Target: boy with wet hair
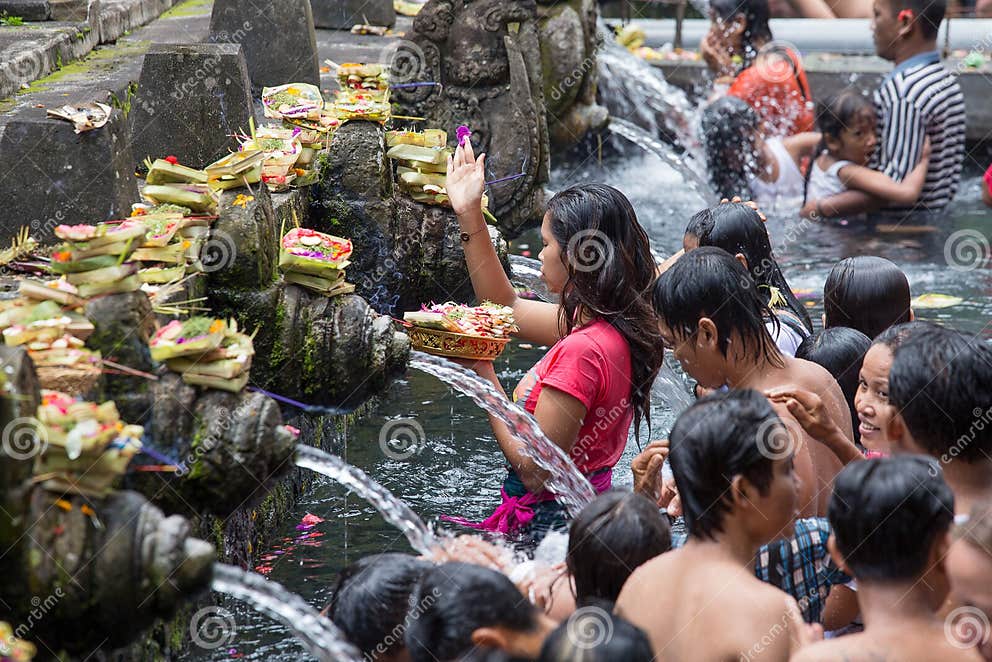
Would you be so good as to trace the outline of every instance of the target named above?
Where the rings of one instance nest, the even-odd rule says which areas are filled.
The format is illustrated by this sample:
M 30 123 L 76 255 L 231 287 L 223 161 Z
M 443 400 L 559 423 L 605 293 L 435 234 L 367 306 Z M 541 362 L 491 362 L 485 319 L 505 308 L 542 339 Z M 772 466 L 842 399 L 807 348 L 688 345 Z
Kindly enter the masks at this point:
M 647 633 L 658 661 L 709 659 L 784 660 L 817 636 L 819 627 L 805 625 L 794 598 L 753 576 L 753 566 L 758 547 L 775 539 L 791 536 L 797 508 L 798 483 L 789 447 L 778 444 L 788 433 L 764 396 L 753 390 L 732 390 L 711 395 L 690 406 L 678 419 L 670 434 L 670 458 L 689 535 L 684 546 L 645 563 L 632 574 L 618 597 L 616 612 Z
M 953 519 L 954 496 L 929 457 L 905 455 L 852 463 L 838 474 L 828 512 L 833 534 L 828 543 L 835 561 L 858 581 L 858 598 L 865 624 L 863 632 L 820 642 L 808 647 L 792 658 L 793 662 L 833 661 L 914 660 L 968 661 L 977 662 L 981 659 L 974 649 L 965 649 L 945 636 L 945 622 L 936 614 L 949 592 L 946 558 L 950 542 L 949 532 Z
M 432 662 L 454 660 L 478 647 L 503 650 L 512 658 L 535 659 L 539 656 L 544 641 L 554 628 L 556 624 L 530 603 L 505 575 L 489 568 L 460 562 L 451 562 L 436 566 L 425 573 L 411 600 L 406 622 L 405 642 L 412 662 Z
M 926 454 L 938 459 L 945 478 L 954 493 L 959 523 L 967 521 L 967 515 L 975 503 L 992 498 L 992 348 L 985 342 L 937 325 L 916 328 L 895 351 L 889 377 L 889 403 L 894 409 L 887 432 L 895 450 Z

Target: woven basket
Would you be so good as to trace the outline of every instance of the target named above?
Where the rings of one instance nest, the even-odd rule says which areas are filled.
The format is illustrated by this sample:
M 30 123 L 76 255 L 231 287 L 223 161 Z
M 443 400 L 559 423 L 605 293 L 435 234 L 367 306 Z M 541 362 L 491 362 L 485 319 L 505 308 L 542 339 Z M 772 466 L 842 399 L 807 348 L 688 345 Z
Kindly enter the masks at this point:
M 420 327 L 409 327 L 407 331 L 414 349 L 440 356 L 473 360 L 495 360 L 504 350 L 510 338 L 496 338 L 470 335 Z

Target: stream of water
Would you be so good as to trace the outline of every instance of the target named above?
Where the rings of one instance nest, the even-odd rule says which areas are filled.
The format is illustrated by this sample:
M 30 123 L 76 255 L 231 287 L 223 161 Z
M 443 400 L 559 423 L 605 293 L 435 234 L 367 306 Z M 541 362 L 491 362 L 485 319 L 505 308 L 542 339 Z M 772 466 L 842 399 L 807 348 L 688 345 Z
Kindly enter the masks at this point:
M 360 469 L 347 463 L 339 457 L 310 446 L 299 444 L 296 450 L 296 466 L 314 471 L 350 489 L 374 507 L 381 514 L 385 521 L 400 530 L 406 537 L 411 547 L 421 554 L 428 554 L 437 544 L 437 539 L 421 518 L 406 504 Z
M 363 658 L 361 652 L 346 640 L 342 632 L 328 619 L 323 617 L 302 598 L 275 582 L 267 580 L 263 577 L 226 564 L 216 563 L 214 569 L 213 590 L 245 602 L 259 613 L 280 622 L 292 632 L 293 636 L 301 642 L 309 653 L 322 662 L 362 662 Z
M 444 358 L 413 350 L 409 366 L 435 376 L 456 390 L 473 398 L 480 407 L 506 424 L 522 444 L 522 452 L 551 475 L 546 482 L 548 489 L 556 495 L 558 500 L 574 518 L 595 497 L 595 490 L 564 451 L 557 445 L 550 441 L 540 428 L 535 418 L 518 405 L 511 402 L 488 381 L 471 371 Z

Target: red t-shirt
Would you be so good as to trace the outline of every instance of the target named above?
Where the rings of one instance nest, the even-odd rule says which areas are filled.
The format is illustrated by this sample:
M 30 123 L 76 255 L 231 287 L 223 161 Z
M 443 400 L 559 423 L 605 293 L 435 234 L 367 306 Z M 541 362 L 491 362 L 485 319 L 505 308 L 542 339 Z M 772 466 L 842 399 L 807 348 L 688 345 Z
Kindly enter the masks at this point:
M 514 390 L 513 401 L 522 402 L 526 411 L 533 414 L 543 386 L 550 386 L 576 398 L 586 407 L 587 413 L 571 454 L 572 459 L 584 474 L 615 465 L 624 451 L 633 417 L 633 409 L 630 402 L 631 386 L 631 362 L 629 345 L 621 334 L 606 321 L 597 320 L 574 330 L 555 344 L 551 349 L 525 376 Z
M 737 97 L 749 104 L 759 115 L 765 136 L 787 136 L 814 130 L 815 118 L 810 102 L 812 101 L 805 72 L 797 55 L 790 48 L 778 53 L 778 58 L 764 58 L 740 72 L 728 90 L 728 95 Z

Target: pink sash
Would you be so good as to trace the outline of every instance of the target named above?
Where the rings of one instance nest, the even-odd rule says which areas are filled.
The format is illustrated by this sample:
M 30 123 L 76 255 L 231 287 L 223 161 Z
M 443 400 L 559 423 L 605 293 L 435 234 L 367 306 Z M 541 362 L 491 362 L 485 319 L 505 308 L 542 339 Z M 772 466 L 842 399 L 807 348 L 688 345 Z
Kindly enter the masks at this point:
M 555 499 L 555 495 L 546 490 L 536 495 L 529 492 L 519 497 L 509 496 L 503 488 L 501 492 L 502 502 L 490 516 L 481 522 L 472 522 L 464 518 L 442 515 L 441 519 L 457 524 L 478 530 L 492 531 L 504 534 L 512 533 L 528 524 L 535 515 L 533 507 L 538 504 Z M 612 488 L 612 469 L 605 471 L 598 471 L 587 477 L 598 495 Z

